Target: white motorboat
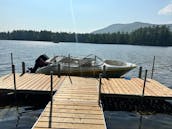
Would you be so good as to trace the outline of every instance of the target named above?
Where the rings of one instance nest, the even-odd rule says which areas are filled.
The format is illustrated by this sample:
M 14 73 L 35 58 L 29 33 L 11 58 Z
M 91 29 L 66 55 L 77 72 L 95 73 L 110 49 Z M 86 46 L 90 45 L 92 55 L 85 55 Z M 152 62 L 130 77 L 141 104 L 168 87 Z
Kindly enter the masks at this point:
M 67 56 L 69 57 L 63 56 L 56 56 L 50 59 L 46 58 L 41 61 L 39 61 L 39 64 L 34 72 L 38 73 L 49 74 L 50 74 L 51 71 L 53 71 L 53 74 L 58 74 L 65 75 L 84 76 L 95 76 L 93 77 L 99 76 L 100 73 L 102 73 L 108 77 L 119 77 L 123 75 L 131 70 L 136 67 L 136 65 L 131 63 L 124 62 L 115 60 L 104 60 L 97 56 L 94 56 L 94 58 L 92 54 L 82 58 L 75 57 Z M 42 55 L 39 57 L 44 56 L 46 55 Z M 38 59 L 39 59 L 38 57 L 37 61 L 38 63 Z M 43 62 L 44 61 L 46 62 Z

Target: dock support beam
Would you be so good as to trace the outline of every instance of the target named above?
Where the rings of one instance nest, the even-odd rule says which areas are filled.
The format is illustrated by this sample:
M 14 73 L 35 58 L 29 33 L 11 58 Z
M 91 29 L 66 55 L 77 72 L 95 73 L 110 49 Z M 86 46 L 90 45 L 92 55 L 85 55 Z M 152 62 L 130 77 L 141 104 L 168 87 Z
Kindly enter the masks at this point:
M 53 103 L 53 71 L 50 72 L 50 77 L 51 81 L 50 79 L 51 82 L 50 87 L 51 85 L 50 98 L 51 96 L 50 109 L 49 119 L 49 123 L 48 127 L 51 128 L 52 126 L 52 117 Z
M 145 86 L 146 86 L 147 74 L 147 70 L 145 70 L 145 75 L 143 88 L 142 94 L 142 98 L 144 96 Z
M 98 101 L 98 105 L 101 106 L 101 91 L 102 79 L 102 73 L 100 73 L 99 76 L 99 90 Z
M 142 67 L 139 67 L 139 76 L 137 77 L 142 78 Z
M 153 77 L 154 70 L 155 60 L 155 55 L 153 59 L 152 71 L 151 76 L 151 80 Z

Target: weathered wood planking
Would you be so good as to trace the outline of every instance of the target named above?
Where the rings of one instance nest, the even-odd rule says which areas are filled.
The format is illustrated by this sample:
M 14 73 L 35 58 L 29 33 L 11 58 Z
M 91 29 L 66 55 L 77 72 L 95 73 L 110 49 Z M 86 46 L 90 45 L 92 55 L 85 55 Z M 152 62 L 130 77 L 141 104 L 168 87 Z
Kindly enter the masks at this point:
M 144 82 L 144 80 L 137 78 L 131 78 L 131 80 L 128 80 L 124 78 L 113 78 L 107 79 L 103 78 L 102 81 L 102 93 L 104 94 L 108 94 L 125 95 L 132 95 L 141 96 L 142 94 Z M 168 98 L 172 98 L 172 89 L 169 88 L 156 81 L 151 79 L 147 79 L 145 89 L 144 96 L 157 97 Z
M 54 91 L 57 91 L 53 98 L 52 118 L 51 125 L 52 123 L 52 128 L 57 129 L 61 128 L 65 129 L 69 128 L 76 129 L 87 129 L 98 128 L 102 129 L 107 128 L 104 119 L 103 112 L 101 108 L 98 104 L 98 94 L 99 96 L 98 89 L 99 82 L 97 79 L 93 78 L 71 77 L 63 76 L 59 79 L 57 76 L 53 76 L 53 87 Z M 120 95 L 129 97 L 136 96 L 140 96 L 142 95 L 144 80 L 137 78 L 132 78 L 129 80 L 122 78 L 112 78 L 108 79 L 102 78 L 102 88 L 101 90 L 102 94 L 107 94 L 120 96 Z M 30 90 L 31 91 L 50 91 L 50 76 L 41 74 L 29 74 L 27 73 L 22 76 L 20 74 L 16 74 L 16 80 L 17 90 L 26 91 Z M 144 96 L 147 97 L 156 97 L 164 99 L 167 98 L 172 98 L 172 90 L 156 81 L 155 80 L 147 79 Z M 49 120 L 50 112 L 50 101 L 44 110 L 38 120 L 34 125 L 32 129 L 48 129 Z M 13 75 L 9 74 L 0 78 L 0 90 L 14 90 Z
M 19 90 L 22 91 L 50 91 L 50 75 L 38 74 L 28 74 L 30 73 L 23 74 L 21 77 L 19 73 L 17 73 L 16 76 L 16 87 L 19 92 Z M 4 76 L 0 78 L 0 90 L 14 90 L 14 85 L 13 74 L 9 74 L 9 75 Z M 53 77 L 53 89 L 55 92 L 62 81 L 63 81 L 65 77 L 58 78 L 55 74 Z
M 137 78 L 131 78 L 131 80 L 127 80 L 123 78 L 113 78 L 107 79 L 103 78 L 102 81 L 102 88 L 101 90 L 103 94 L 120 95 L 127 95 L 138 96 L 142 95 L 143 86 L 144 80 Z M 16 80 L 17 90 L 25 92 L 26 91 L 50 91 L 50 75 L 38 74 L 29 74 L 27 73 L 21 76 L 18 72 L 16 75 Z M 91 82 L 87 84 L 87 86 L 82 88 L 75 87 L 71 89 L 67 86 L 63 86 L 63 89 L 59 92 L 63 93 L 63 96 L 58 96 L 58 98 L 64 99 L 64 97 L 70 99 L 69 93 L 74 96 L 79 96 L 78 93 L 79 91 L 82 95 L 82 99 L 85 96 L 89 100 L 94 98 L 92 94 L 95 93 L 96 95 L 95 87 L 98 85 L 92 86 L 93 82 L 99 83 L 97 82 L 99 81 L 94 78 L 90 80 L 86 78 L 71 77 L 75 80 L 81 82 L 79 83 L 79 87 L 86 84 L 88 80 Z M 147 79 L 144 96 L 156 97 L 165 98 L 172 98 L 172 90 L 156 81 L 155 80 Z M 0 90 L 14 90 L 13 74 L 9 74 L 2 77 L 0 77 Z M 57 78 L 59 77 L 55 75 L 53 77 L 53 87 L 54 91 L 56 91 L 65 78 L 65 76 L 60 77 L 62 78 Z M 66 85 L 70 84 L 70 80 L 69 82 L 64 85 Z
M 53 97 L 52 119 L 52 128 L 59 129 L 61 128 L 66 129 L 68 128 L 73 129 L 104 129 L 106 128 L 102 109 L 99 107 L 98 102 L 98 82 L 95 78 L 91 78 L 71 77 L 71 81 L 67 76 L 56 93 Z M 44 129 L 48 128 L 49 123 L 50 109 L 50 102 L 46 107 L 44 111 L 42 113 L 40 117 L 33 127 L 32 129 Z

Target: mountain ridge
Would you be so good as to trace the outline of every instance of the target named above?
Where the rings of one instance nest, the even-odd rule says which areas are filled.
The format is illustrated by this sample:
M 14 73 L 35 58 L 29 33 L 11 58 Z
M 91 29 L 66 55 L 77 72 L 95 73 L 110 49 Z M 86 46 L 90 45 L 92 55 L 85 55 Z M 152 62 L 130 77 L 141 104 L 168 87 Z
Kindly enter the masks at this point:
M 142 27 L 142 28 L 145 27 L 154 26 L 159 25 L 160 26 L 164 25 L 169 26 L 171 32 L 172 30 L 172 24 L 154 24 L 150 23 L 138 22 L 135 22 L 126 24 L 119 23 L 110 25 L 101 29 L 96 30 L 91 33 L 97 34 L 108 33 L 113 33 L 122 32 L 126 33 L 127 32 L 129 33 L 138 29 Z

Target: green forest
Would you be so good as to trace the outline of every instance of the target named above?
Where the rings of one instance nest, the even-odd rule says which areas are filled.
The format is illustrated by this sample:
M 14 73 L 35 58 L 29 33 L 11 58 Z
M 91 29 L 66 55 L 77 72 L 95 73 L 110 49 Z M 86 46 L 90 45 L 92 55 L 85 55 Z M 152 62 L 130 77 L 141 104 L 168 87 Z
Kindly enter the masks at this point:
M 3 40 L 21 40 L 40 41 L 50 41 L 58 43 L 59 42 L 75 42 L 88 43 L 107 44 L 122 44 L 141 45 L 160 46 L 172 46 L 172 33 L 167 26 L 163 25 L 164 26 L 156 26 L 141 28 L 130 33 L 124 33 L 120 32 L 114 33 L 96 34 L 90 33 L 79 33 L 77 34 L 73 33 L 59 32 L 43 31 L 21 30 L 17 30 L 10 32 L 0 32 L 0 39 Z

